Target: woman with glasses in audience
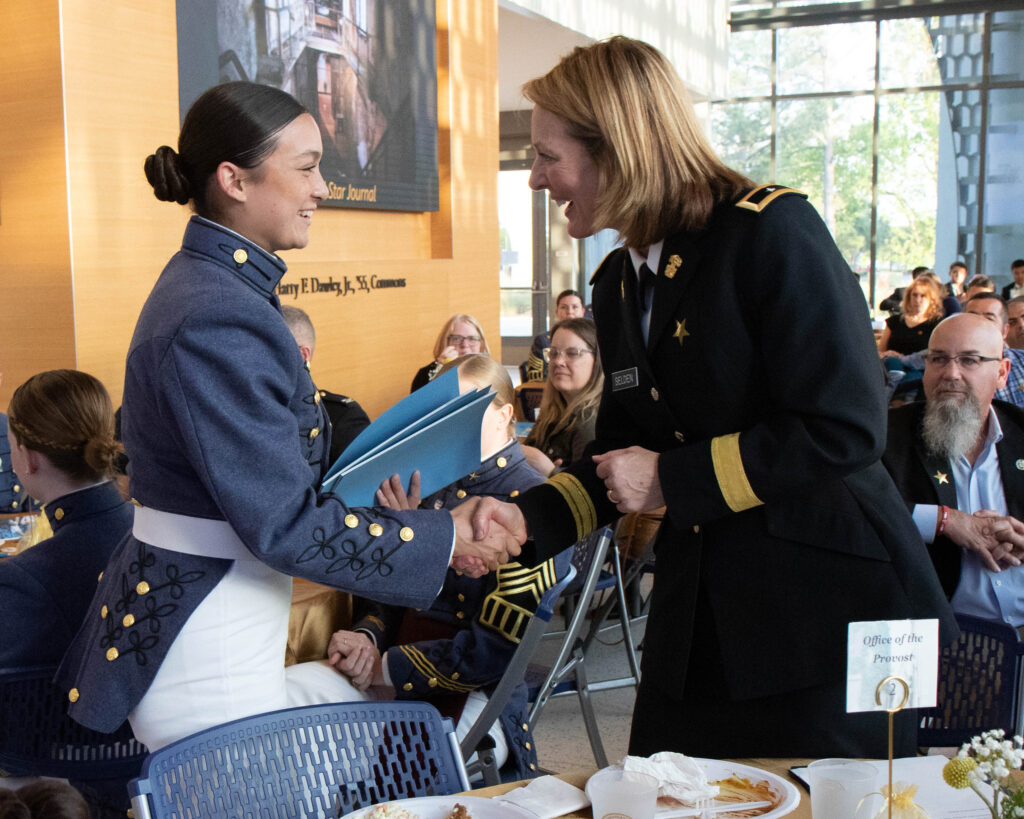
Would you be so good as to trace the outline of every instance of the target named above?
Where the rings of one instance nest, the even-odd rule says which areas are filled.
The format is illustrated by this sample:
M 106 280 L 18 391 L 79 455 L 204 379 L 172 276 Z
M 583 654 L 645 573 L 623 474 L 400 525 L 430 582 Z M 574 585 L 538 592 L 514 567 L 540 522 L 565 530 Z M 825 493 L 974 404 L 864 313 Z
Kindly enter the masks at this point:
M 585 446 L 594 439 L 596 418 L 604 381 L 597 343 L 597 332 L 593 321 L 581 318 L 571 318 L 558 323 L 552 328 L 551 345 L 547 352 L 548 373 L 538 417 L 523 446 L 527 459 L 540 474 L 550 476 L 564 464 L 571 463 L 581 457 Z
M 433 352 L 434 360 L 417 372 L 412 382 L 410 392 L 414 392 L 437 376 L 446 363 L 462 356 L 477 353 L 490 354 L 485 336 L 479 323 L 473 316 L 466 314 L 455 314 L 444 325 L 435 342 Z
M 86 615 L 97 581 L 115 547 L 131 529 L 131 506 L 122 497 L 112 479 L 114 458 L 121 449 L 114 439 L 114 414 L 106 388 L 93 376 L 74 370 L 55 370 L 37 374 L 16 389 L 10 402 L 7 433 L 11 462 L 30 497 L 42 503 L 54 535 L 15 556 L 0 561 L 0 619 L 6 630 L 0 645 L 0 667 L 57 664 Z

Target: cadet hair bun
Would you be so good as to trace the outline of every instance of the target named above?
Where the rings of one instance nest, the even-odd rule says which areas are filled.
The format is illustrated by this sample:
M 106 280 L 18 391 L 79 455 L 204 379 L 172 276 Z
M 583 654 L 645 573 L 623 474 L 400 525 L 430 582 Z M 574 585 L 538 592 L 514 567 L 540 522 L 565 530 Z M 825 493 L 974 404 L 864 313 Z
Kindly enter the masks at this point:
M 173 148 L 165 145 L 158 148 L 155 153 L 146 158 L 144 168 L 147 179 L 153 188 L 156 198 L 162 201 L 175 202 L 182 205 L 187 204 L 192 197 L 191 186 L 181 167 L 181 158 Z

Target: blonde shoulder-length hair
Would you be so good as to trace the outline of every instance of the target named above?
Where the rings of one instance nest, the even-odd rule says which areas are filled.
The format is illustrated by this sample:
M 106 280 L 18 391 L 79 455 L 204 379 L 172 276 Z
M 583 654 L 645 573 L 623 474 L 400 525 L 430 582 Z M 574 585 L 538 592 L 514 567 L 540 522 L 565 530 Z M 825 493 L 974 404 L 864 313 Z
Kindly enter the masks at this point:
M 942 294 L 938 284 L 931 277 L 924 275 L 913 280 L 905 289 L 902 301 L 903 314 L 907 316 L 911 296 L 915 291 L 920 290 L 924 291 L 929 300 L 929 307 L 926 313 L 926 321 L 944 317 L 945 313 L 942 302 Z
M 715 204 L 734 197 L 754 184 L 741 174 L 727 167 L 715 154 L 703 134 L 682 81 L 667 58 L 656 49 L 641 41 L 618 36 L 584 47 L 577 47 L 544 76 L 525 82 L 522 92 L 531 102 L 565 121 L 568 135 L 582 142 L 598 168 L 598 192 L 593 229 L 614 228 L 629 247 L 645 247 L 678 230 L 703 228 Z
M 566 429 L 587 421 L 597 413 L 603 388 L 604 378 L 597 342 L 596 326 L 590 319 L 572 318 L 556 323 L 551 329 L 549 337 L 553 340 L 557 330 L 563 329 L 578 336 L 593 353 L 593 367 L 590 377 L 580 392 L 571 401 L 567 401 L 564 395 L 555 388 L 550 379 L 545 384 L 538 416 L 526 442 L 544 450 L 551 437 Z
M 453 314 L 448 320 L 441 330 L 435 342 L 433 354 L 435 360 L 439 359 L 441 353 L 447 346 L 447 336 L 451 334 L 455 324 L 459 322 L 468 323 L 475 329 L 476 334 L 481 338 L 481 346 L 480 353 L 490 355 L 485 335 L 479 323 L 473 316 L 466 314 Z
M 490 387 L 496 392 L 490 404 L 498 409 L 507 405 L 514 405 L 515 399 L 514 387 L 510 377 L 504 366 L 484 353 L 474 353 L 462 356 L 446 363 L 438 372 L 438 376 L 454 368 L 458 369 L 459 375 L 481 388 Z M 513 435 L 515 431 L 515 421 L 511 419 L 508 429 L 509 434 Z

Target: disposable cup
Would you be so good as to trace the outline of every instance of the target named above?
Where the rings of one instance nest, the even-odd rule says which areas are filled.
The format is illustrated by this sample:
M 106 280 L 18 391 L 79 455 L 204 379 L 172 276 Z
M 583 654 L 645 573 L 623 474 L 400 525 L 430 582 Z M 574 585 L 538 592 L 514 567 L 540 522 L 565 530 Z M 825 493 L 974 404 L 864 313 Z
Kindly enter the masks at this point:
M 870 799 L 864 798 L 876 791 L 877 769 L 869 763 L 849 759 L 832 758 L 817 760 L 809 764 L 806 772 L 810 790 L 812 819 L 858 819 L 872 815 Z
M 658 790 L 658 781 L 655 777 L 637 772 L 627 772 L 617 768 L 607 768 L 591 776 L 586 785 L 586 793 L 592 804 L 592 812 L 594 819 L 654 819 Z

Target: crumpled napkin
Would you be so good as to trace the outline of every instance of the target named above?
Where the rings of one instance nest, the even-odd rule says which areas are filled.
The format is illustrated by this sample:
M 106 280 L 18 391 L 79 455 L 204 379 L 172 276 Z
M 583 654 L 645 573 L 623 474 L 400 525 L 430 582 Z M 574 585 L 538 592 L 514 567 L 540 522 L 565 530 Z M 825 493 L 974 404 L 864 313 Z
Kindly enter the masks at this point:
M 548 775 L 531 780 L 527 785 L 512 790 L 502 795 L 492 797 L 492 801 L 504 802 L 524 809 L 541 819 L 549 819 L 571 813 L 591 804 L 584 791 L 556 777 Z
M 719 794 L 719 787 L 708 783 L 706 772 L 693 759 L 682 754 L 667 751 L 653 754 L 649 757 L 627 756 L 623 759 L 623 770 L 634 771 L 650 775 L 659 780 L 659 796 L 668 796 L 689 804 L 695 803 L 698 798 L 713 798 Z

